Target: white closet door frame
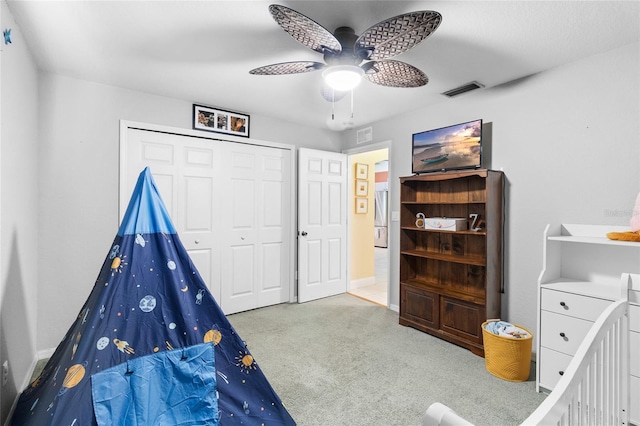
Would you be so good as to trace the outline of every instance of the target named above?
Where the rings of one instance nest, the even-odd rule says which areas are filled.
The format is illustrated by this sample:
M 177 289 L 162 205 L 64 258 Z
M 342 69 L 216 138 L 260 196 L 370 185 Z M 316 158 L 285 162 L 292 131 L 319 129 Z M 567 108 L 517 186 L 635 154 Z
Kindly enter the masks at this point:
M 296 146 L 248 138 L 204 132 L 200 131 L 126 120 L 120 120 L 119 155 L 119 193 L 118 222 L 120 222 L 126 211 L 130 196 L 127 188 L 122 188 L 126 180 L 126 170 L 124 166 L 127 162 L 127 137 L 129 129 L 137 129 L 219 141 L 223 141 L 283 149 L 290 158 L 290 177 L 292 194 L 289 209 L 291 224 L 288 229 L 289 251 L 289 269 L 288 274 L 289 302 L 293 303 L 297 301 L 295 273 L 296 262 L 297 230 L 297 221 L 296 198 L 297 191 L 296 172 Z

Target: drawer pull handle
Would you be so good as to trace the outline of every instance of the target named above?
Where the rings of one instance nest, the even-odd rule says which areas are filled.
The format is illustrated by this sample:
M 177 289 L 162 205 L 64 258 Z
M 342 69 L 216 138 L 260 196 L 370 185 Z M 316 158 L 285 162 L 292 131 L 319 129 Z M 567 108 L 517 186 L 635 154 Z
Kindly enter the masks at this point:
M 560 302 L 560 306 L 565 307 L 563 308 L 567 308 L 567 306 L 565 302 Z
M 566 338 L 566 334 L 564 332 L 560 332 L 559 334 L 563 339 Z
M 559 371 L 559 375 L 563 376 L 564 375 L 564 371 Z

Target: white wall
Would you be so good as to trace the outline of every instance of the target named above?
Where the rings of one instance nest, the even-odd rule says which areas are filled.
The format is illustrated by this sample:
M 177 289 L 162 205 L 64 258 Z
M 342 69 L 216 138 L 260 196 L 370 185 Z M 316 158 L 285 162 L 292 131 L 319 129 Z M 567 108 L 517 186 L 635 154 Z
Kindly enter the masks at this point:
M 505 292 L 502 307 L 502 318 L 536 329 L 536 286 L 542 263 L 542 233 L 547 223 L 581 223 L 611 225 L 628 225 L 635 198 L 640 191 L 640 45 L 635 43 L 625 47 L 591 57 L 499 87 L 469 93 L 453 99 L 443 98 L 443 103 L 373 125 L 373 143 L 392 139 L 390 174 L 392 189 L 391 210 L 399 211 L 399 176 L 411 175 L 411 134 L 417 132 L 483 117 L 491 136 L 491 169 L 504 169 L 506 178 Z M 398 305 L 399 222 L 392 222 L 390 228 L 391 283 L 390 304 Z M 355 129 L 343 135 L 345 148 L 355 145 Z
M 17 393 L 21 390 L 35 354 L 38 292 L 37 287 L 37 225 L 38 189 L 37 185 L 38 151 L 37 71 L 21 33 L 4 1 L 1 1 L 1 29 L 11 28 L 11 44 L 1 44 L 0 89 L 1 93 L 0 118 L 0 285 L 0 364 L 9 361 L 9 380 L 5 386 L 0 387 L 0 424 L 5 421 Z
M 119 120 L 128 120 L 191 129 L 192 103 L 45 73 L 40 76 L 40 185 L 39 230 L 40 242 L 39 283 L 37 349 L 44 350 L 56 347 L 72 323 L 89 294 L 117 231 L 118 219 L 118 168 Z M 251 138 L 319 149 L 338 151 L 340 147 L 339 136 L 333 132 L 308 128 L 264 117 L 251 115 Z

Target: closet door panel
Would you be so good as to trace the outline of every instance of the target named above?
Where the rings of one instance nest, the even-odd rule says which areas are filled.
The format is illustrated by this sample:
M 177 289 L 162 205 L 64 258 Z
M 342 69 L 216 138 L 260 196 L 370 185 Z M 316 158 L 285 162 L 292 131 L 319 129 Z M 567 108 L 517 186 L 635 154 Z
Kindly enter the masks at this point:
M 249 140 L 244 143 L 203 138 L 164 129 L 144 129 L 138 125 L 131 127 L 122 123 L 120 205 L 120 218 L 124 215 L 132 191 L 139 174 L 145 167 L 149 167 L 179 236 L 196 267 L 215 298 L 227 314 L 289 301 L 292 290 L 292 239 L 295 223 L 292 213 L 292 158 L 290 149 L 254 144 Z
M 233 266 L 222 269 L 222 283 L 233 282 L 231 287 L 223 285 L 221 301 L 227 314 L 288 301 L 289 287 L 287 272 L 290 268 L 288 253 L 290 249 L 288 240 L 290 221 L 286 204 L 291 196 L 288 160 L 281 149 L 232 143 L 223 145 L 224 164 L 222 168 L 222 183 L 226 191 L 223 196 L 230 208 L 224 209 L 221 223 L 222 247 L 222 262 Z M 231 255 L 231 251 L 238 252 L 240 246 L 244 256 Z

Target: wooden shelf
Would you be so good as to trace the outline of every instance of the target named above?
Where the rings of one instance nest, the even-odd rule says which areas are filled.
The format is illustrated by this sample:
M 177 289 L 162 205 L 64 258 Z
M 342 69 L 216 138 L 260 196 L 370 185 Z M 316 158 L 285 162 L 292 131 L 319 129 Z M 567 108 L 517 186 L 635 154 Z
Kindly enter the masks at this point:
M 446 254 L 426 251 L 424 250 L 405 250 L 401 251 L 401 255 L 405 255 L 428 259 L 450 262 L 472 265 L 481 266 L 485 266 L 486 262 L 486 258 L 478 256 L 465 256 Z
M 401 193 L 400 274 L 400 324 L 410 326 L 466 348 L 479 355 L 484 355 L 481 325 L 488 318 L 501 318 L 502 263 L 503 241 L 503 195 L 504 177 L 502 172 L 481 169 L 477 170 L 426 174 L 400 178 Z M 471 214 L 477 214 L 483 225 L 482 231 L 461 230 L 457 231 L 418 228 L 414 225 L 418 212 L 428 217 L 469 218 Z
M 465 292 L 457 291 L 453 289 L 445 287 L 444 288 L 437 282 L 418 279 L 408 279 L 402 281 L 402 283 L 434 292 L 438 292 L 442 295 L 447 296 L 472 303 L 480 305 L 484 303 L 484 297 L 482 296 L 475 295 Z
M 456 200 L 448 201 L 439 200 L 437 201 L 402 201 L 401 204 L 406 205 L 429 205 L 433 204 L 438 205 L 445 205 L 449 204 L 454 205 L 481 204 L 485 204 L 485 201 L 454 201 Z
M 450 231 L 438 229 L 430 229 L 420 228 L 413 226 L 414 227 L 408 226 L 410 227 L 401 227 L 401 230 L 421 232 L 436 233 L 455 234 L 466 235 L 483 236 L 487 235 L 486 231 L 472 231 L 468 230 L 454 231 Z

